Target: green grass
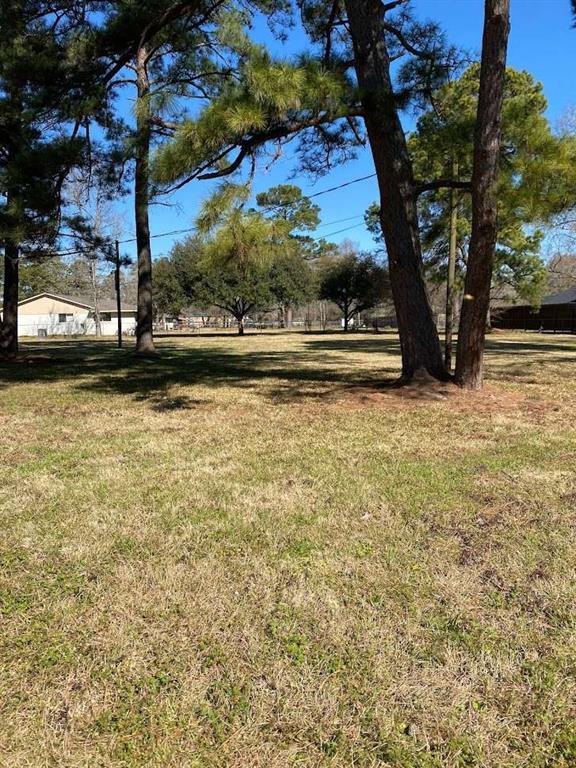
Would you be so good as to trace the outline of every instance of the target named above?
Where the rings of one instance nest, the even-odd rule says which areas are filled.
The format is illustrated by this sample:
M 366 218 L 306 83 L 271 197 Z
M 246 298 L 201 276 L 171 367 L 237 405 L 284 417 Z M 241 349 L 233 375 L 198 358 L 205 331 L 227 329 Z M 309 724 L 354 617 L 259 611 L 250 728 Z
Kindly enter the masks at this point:
M 25 362 L 0 366 L 0 667 L 0 766 L 211 768 L 369 767 L 420 768 L 565 768 L 576 765 L 575 710 L 576 699 L 574 510 L 576 506 L 576 339 L 499 334 L 488 341 L 488 386 L 482 395 L 464 395 L 449 388 L 390 390 L 380 384 L 397 373 L 398 343 L 392 335 L 262 334 L 243 337 L 205 336 L 161 340 L 159 360 L 139 360 L 107 343 L 51 342 L 24 345 Z

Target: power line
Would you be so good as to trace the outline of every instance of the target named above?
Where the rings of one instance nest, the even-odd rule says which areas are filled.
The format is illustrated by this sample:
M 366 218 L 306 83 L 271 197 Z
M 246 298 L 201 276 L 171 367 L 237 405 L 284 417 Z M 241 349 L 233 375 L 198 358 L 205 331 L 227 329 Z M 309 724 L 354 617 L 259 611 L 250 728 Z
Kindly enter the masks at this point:
M 75 251 L 66 251 L 62 252 L 56 251 L 50 253 L 34 255 L 32 254 L 22 254 L 22 258 L 30 258 L 39 260 L 43 258 L 52 259 L 50 258 L 65 257 L 79 255 L 85 255 L 85 251 L 79 250 Z M 320 236 L 309 238 L 312 240 L 317 241 L 325 239 L 359 227 L 365 225 L 361 222 Z M 188 228 L 159 234 L 150 236 L 157 238 L 175 234 L 180 234 L 194 232 L 196 228 Z M 135 238 L 131 239 L 119 240 L 118 243 L 123 244 L 135 242 Z M 341 222 L 361 217 L 361 215 L 339 220 Z M 320 226 L 327 226 L 339 223 L 338 220 Z M 154 258 L 160 258 L 168 254 L 160 254 Z
M 352 225 L 324 235 L 321 237 L 314 238 L 312 239 L 319 240 L 323 239 L 345 232 L 365 225 L 362 223 L 357 223 L 359 224 Z
M 319 224 L 317 228 L 320 228 L 334 225 L 348 221 L 354 220 L 359 218 L 363 218 L 364 214 L 357 214 L 359 215 L 349 217 L 320 224 Z
M 375 177 L 377 173 L 373 173 L 366 176 L 355 179 L 327 189 L 318 192 L 311 195 L 307 195 L 308 198 L 312 198 L 338 190 L 356 183 L 370 179 Z
M 187 229 L 182 229 L 161 233 L 151 235 L 149 239 L 153 239 L 172 235 L 189 233 L 190 232 L 195 231 L 195 228 L 185 228 Z M 135 242 L 138 238 L 134 237 L 129 239 L 119 240 L 119 244 L 125 244 Z
M 195 227 L 188 228 L 150 235 L 150 239 L 164 237 L 173 235 L 190 233 L 196 231 Z M 340 223 L 363 217 L 363 213 L 358 215 L 353 216 L 319 225 L 319 227 L 331 226 Z M 312 239 L 321 239 L 324 237 L 328 237 L 339 233 L 363 225 L 361 224 L 356 224 L 326 235 Z M 129 238 L 131 239 L 118 240 L 119 244 L 124 244 L 136 242 L 136 238 Z
M 33 253 L 21 255 L 25 258 L 30 258 L 34 259 L 64 257 L 79 255 L 85 255 L 85 251 L 81 250 L 72 250 L 68 251 L 56 251 L 44 254 L 39 254 L 35 257 Z M 316 237 L 311 237 L 312 240 L 320 240 L 363 226 L 362 222 Z M 171 235 L 190 233 L 196 231 L 196 227 L 191 227 L 157 234 L 149 236 L 151 239 L 165 237 Z M 319 225 L 319 227 L 329 226 L 363 217 L 363 213 L 358 215 L 337 220 Z M 131 239 L 118 240 L 118 244 L 124 244 L 136 242 L 136 238 L 129 238 Z
M 349 186 L 375 177 L 377 173 L 373 173 L 366 176 L 361 177 L 348 181 L 336 186 L 314 193 L 311 195 L 306 195 L 309 199 L 317 197 Z M 179 234 L 186 234 L 195 231 L 194 227 L 177 230 L 151 235 L 151 239 L 169 236 Z M 361 215 L 350 217 L 346 219 L 342 219 L 327 223 L 319 226 L 328 226 L 356 218 L 359 218 L 362 214 Z M 118 241 L 121 244 L 136 242 L 136 238 L 135 237 Z
M 359 182 L 373 178 L 377 175 L 373 173 L 344 183 L 315 193 L 305 197 L 312 198 L 338 190 Z M 196 231 L 196 227 L 190 227 L 151 235 L 149 239 L 156 239 L 164 237 L 182 234 L 187 234 Z M 363 213 L 357 215 L 318 225 L 320 228 L 337 224 L 363 217 Z M 328 237 L 362 226 L 362 224 L 357 224 L 312 239 L 319 240 Z M 82 251 L 69 251 L 67 252 L 57 252 L 50 254 L 50 257 L 79 255 L 83 253 Z M 118 244 L 127 244 L 136 242 L 137 238 L 134 237 L 125 239 L 118 240 Z

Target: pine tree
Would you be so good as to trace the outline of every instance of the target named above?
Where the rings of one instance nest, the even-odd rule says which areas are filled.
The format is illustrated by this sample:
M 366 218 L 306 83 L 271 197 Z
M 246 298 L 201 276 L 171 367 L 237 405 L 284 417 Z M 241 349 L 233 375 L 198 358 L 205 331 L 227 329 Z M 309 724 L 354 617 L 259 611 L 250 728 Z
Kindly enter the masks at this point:
M 176 125 L 174 119 L 181 117 L 190 100 L 207 102 L 224 81 L 232 75 L 237 49 L 248 45 L 241 29 L 248 19 L 246 8 L 241 12 L 235 4 L 224 0 L 175 3 L 171 0 L 159 0 L 153 4 L 136 4 L 129 0 L 108 4 L 109 12 L 101 33 L 100 51 L 108 51 L 111 73 L 110 88 L 114 91 L 131 85 L 135 92 L 135 125 L 127 143 L 129 155 L 134 165 L 134 209 L 138 259 L 138 299 L 136 345 L 137 354 L 154 354 L 153 318 L 152 256 L 149 209 L 159 193 L 150 177 L 150 155 L 153 148 L 172 136 Z
M 468 389 L 482 388 L 485 337 L 497 237 L 497 201 L 496 196 L 501 136 L 502 110 L 505 87 L 507 48 L 510 26 L 510 0 L 485 0 L 485 12 L 477 114 L 474 137 L 474 151 L 472 173 L 472 223 L 462 309 L 459 326 L 455 376 L 457 384 Z
M 85 161 L 86 136 L 82 134 L 84 116 L 94 108 L 93 72 L 76 55 L 76 46 L 83 33 L 87 3 L 66 0 L 47 4 L 38 0 L 8 0 L 0 5 L 0 33 L 3 37 L 0 52 L 0 192 L 3 199 L 0 203 L 0 238 L 4 251 L 3 311 L 0 332 L 0 354 L 13 358 L 18 352 L 18 333 L 19 264 L 22 259 L 41 259 L 51 255 L 61 234 L 63 185 L 71 168 Z
M 502 116 L 502 135 L 498 184 L 498 243 L 495 280 L 505 282 L 517 263 L 538 254 L 540 236 L 525 229 L 529 225 L 543 225 L 570 205 L 574 184 L 576 145 L 573 137 L 554 135 L 544 115 L 548 104 L 539 84 L 528 72 L 508 68 L 506 76 Z M 435 109 L 428 112 L 421 118 L 408 144 L 420 176 L 448 175 L 455 161 L 460 175 L 468 179 L 472 171 L 474 133 L 480 69 L 474 64 L 458 79 L 440 89 L 434 96 Z M 446 253 L 449 210 L 449 199 L 441 189 L 421 196 L 419 201 L 425 248 L 441 256 Z M 466 253 L 470 234 L 471 208 L 470 196 L 462 195 L 459 206 L 459 240 Z M 525 298 L 531 298 L 530 286 L 518 281 L 515 285 Z
M 180 310 L 186 303 L 204 307 L 215 306 L 232 315 L 237 323 L 239 335 L 243 335 L 246 316 L 253 311 L 294 308 L 310 300 L 315 295 L 315 279 L 294 229 L 298 224 L 303 228 L 314 226 L 318 213 L 298 188 L 275 188 L 258 196 L 259 201 L 270 215 L 266 216 L 260 211 L 245 208 L 250 195 L 250 188 L 246 185 L 223 184 L 203 205 L 197 221 L 197 234 L 176 245 L 168 259 L 159 263 L 160 277 L 157 308 L 160 313 Z
M 227 213 L 218 224 L 201 240 L 190 238 L 177 248 L 180 258 L 186 260 L 186 273 L 178 272 L 178 264 L 173 264 L 172 276 L 177 279 L 182 290 L 192 304 L 202 307 L 215 306 L 229 313 L 236 321 L 239 336 L 244 334 L 246 316 L 253 311 L 267 311 L 275 305 L 271 279 L 271 260 L 268 248 L 270 228 L 265 219 L 235 209 Z
M 499 120 L 500 99 L 485 103 L 486 113 L 479 109 L 475 135 L 476 175 L 472 180 L 448 178 L 416 180 L 399 111 L 410 104 L 421 108 L 459 62 L 458 52 L 447 45 L 436 24 L 419 24 L 412 16 L 407 0 L 337 0 L 329 4 L 318 0 L 300 0 L 302 16 L 312 42 L 323 50 L 315 59 L 307 58 L 291 63 L 273 61 L 263 53 L 247 58 L 240 83 L 231 86 L 194 121 L 185 123 L 176 134 L 175 141 L 160 154 L 154 169 L 159 179 L 166 181 L 188 174 L 202 178 L 234 173 L 246 158 L 254 158 L 265 143 L 288 141 L 299 133 L 303 138 L 300 148 L 303 166 L 319 171 L 330 167 L 335 159 L 348 159 L 361 141 L 363 124 L 373 157 L 380 194 L 381 225 L 389 259 L 390 280 L 398 324 L 402 356 L 402 381 L 408 381 L 420 370 L 440 380 L 448 378 L 424 279 L 416 200 L 422 192 L 442 188 L 472 190 L 475 222 L 488 212 L 486 183 L 496 168 L 483 143 Z M 508 41 L 494 22 L 507 18 L 508 0 L 485 0 L 485 43 L 480 79 L 480 98 L 484 100 L 488 82 L 500 86 L 496 73 L 504 58 Z M 491 250 L 490 238 L 477 240 L 482 228 L 472 226 L 476 235 L 471 238 L 472 276 L 478 264 L 477 253 Z
M 545 232 L 540 228 L 554 216 L 572 204 L 576 167 L 576 143 L 571 135 L 555 136 L 544 115 L 547 105 L 541 86 L 530 74 L 509 68 L 506 77 L 502 119 L 502 137 L 498 186 L 498 227 L 492 293 L 511 293 L 537 304 L 545 285 L 545 268 L 540 256 L 540 246 Z M 407 143 L 417 175 L 422 178 L 444 177 L 452 174 L 466 178 L 471 177 L 480 68 L 475 63 L 457 79 L 441 87 L 433 95 L 434 107 L 421 116 Z M 445 281 L 449 266 L 450 238 L 454 190 L 436 189 L 419 196 L 419 216 L 427 277 L 436 282 Z M 458 259 L 456 277 L 460 289 L 463 284 L 469 245 L 472 213 L 470 194 L 459 194 L 455 208 Z M 368 210 L 366 220 L 370 230 L 381 240 L 380 208 L 376 203 Z

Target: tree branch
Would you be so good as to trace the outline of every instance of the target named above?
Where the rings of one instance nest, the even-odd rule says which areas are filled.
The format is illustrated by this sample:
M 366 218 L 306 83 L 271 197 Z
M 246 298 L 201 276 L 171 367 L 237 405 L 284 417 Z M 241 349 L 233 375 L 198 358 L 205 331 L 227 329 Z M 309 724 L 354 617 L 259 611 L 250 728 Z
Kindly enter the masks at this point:
M 317 128 L 328 122 L 334 122 L 335 116 L 327 114 L 323 114 L 300 121 L 294 121 L 255 133 L 248 138 L 238 142 L 220 154 L 217 159 L 222 157 L 235 146 L 240 149 L 234 161 L 224 168 L 209 173 L 196 174 L 195 177 L 201 180 L 220 178 L 229 175 L 239 168 L 242 162 L 250 153 L 254 149 L 269 141 L 285 139 L 309 128 Z M 363 109 L 354 107 L 347 114 L 340 117 L 349 119 L 363 115 Z M 215 159 L 205 164 L 205 167 L 214 163 Z
M 139 49 L 145 45 L 172 22 L 184 18 L 193 16 L 199 10 L 199 3 L 187 1 L 176 2 L 171 6 L 158 18 L 150 22 L 142 31 L 139 38 L 130 41 L 127 47 L 117 57 L 104 77 L 105 82 L 112 80 L 136 54 Z M 215 0 L 213 4 L 207 9 L 199 20 L 201 24 L 206 20 L 223 4 L 224 0 Z
M 197 178 L 200 180 L 207 180 L 219 178 L 231 174 L 240 167 L 241 163 L 247 155 L 251 147 L 249 141 L 243 146 L 241 147 L 239 152 L 234 161 L 224 168 L 220 170 L 201 174 Z
M 328 66 L 331 58 L 332 42 L 332 32 L 339 6 L 339 0 L 333 0 L 329 17 L 326 24 L 326 28 L 325 32 L 326 36 L 326 43 L 323 60 L 325 66 Z
M 436 58 L 436 53 L 432 53 L 420 50 L 411 44 L 406 37 L 398 28 L 391 24 L 384 21 L 383 20 L 382 25 L 384 29 L 395 36 L 406 51 L 419 58 L 433 60 Z
M 384 6 L 382 8 L 384 14 L 388 12 L 401 5 L 405 4 L 408 0 L 392 0 L 392 1 L 382 5 Z
M 178 124 L 173 122 L 164 120 L 164 119 L 157 115 L 152 115 L 150 119 L 151 123 L 172 133 L 177 130 Z

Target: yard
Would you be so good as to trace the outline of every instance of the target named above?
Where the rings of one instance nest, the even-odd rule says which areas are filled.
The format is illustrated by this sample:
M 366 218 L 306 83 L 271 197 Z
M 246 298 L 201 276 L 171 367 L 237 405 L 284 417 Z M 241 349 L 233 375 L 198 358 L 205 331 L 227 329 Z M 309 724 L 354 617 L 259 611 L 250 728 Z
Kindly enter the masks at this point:
M 392 335 L 292 334 L 163 339 L 159 361 L 137 361 L 110 343 L 53 342 L 22 345 L 28 362 L 0 367 L 0 515 L 0 764 L 4 767 L 288 768 L 393 766 L 397 768 L 567 768 L 576 764 L 575 677 L 576 339 L 568 337 L 498 334 L 488 339 L 488 386 L 482 394 L 464 395 L 448 387 L 384 389 L 380 381 L 396 373 L 398 342 Z

